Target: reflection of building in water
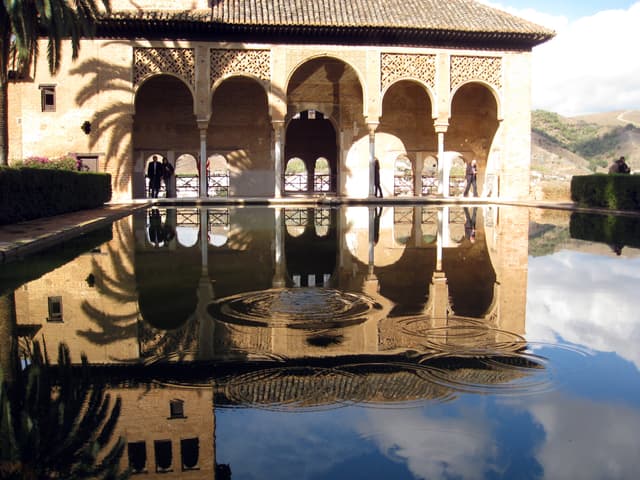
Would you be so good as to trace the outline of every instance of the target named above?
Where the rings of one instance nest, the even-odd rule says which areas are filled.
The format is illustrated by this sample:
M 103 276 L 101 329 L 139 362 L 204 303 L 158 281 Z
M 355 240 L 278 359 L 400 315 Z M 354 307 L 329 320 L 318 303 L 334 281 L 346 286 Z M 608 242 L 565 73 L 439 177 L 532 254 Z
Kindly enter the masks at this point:
M 144 473 L 146 478 L 187 478 L 198 479 L 213 478 L 215 451 L 213 433 L 215 429 L 215 417 L 212 413 L 213 405 L 213 392 L 211 388 L 191 388 L 169 387 L 153 384 L 112 388 L 110 394 L 122 397 L 122 408 L 118 433 L 126 438 L 127 446 L 123 461 L 127 463 L 134 474 Z
M 132 223 L 118 222 L 113 241 L 17 290 L 18 324 L 41 324 L 40 335 L 53 344 L 66 339 L 75 355 L 84 350 L 92 362 L 134 361 L 142 357 L 208 358 L 203 351 L 219 354 L 274 354 L 286 356 L 368 354 L 408 347 L 398 325 L 404 319 L 419 317 L 433 327 L 444 327 L 450 318 L 470 318 L 497 329 L 523 335 L 524 325 L 527 258 L 527 211 L 504 207 L 474 207 L 475 241 L 464 232 L 469 217 L 462 207 L 438 207 L 413 206 L 377 209 L 367 207 L 283 209 L 246 208 L 236 209 L 157 209 L 162 228 L 171 232 L 191 228 L 190 241 L 180 242 L 185 236 L 169 234 L 160 246 L 148 236 L 149 215 L 139 211 Z M 219 321 L 211 338 L 202 338 L 202 332 L 213 332 L 211 312 Z M 319 330 L 331 327 L 331 334 Z
M 177 234 L 155 243 L 148 234 L 150 222 L 148 211 L 114 224 L 114 240 L 16 291 L 18 327 L 26 327 L 50 347 L 65 340 L 76 360 L 85 352 L 92 364 L 112 364 L 135 377 L 140 371 L 126 365 L 177 367 L 184 361 L 196 365 L 214 361 L 244 366 L 249 358 L 261 371 L 239 373 L 230 367 L 224 380 L 209 369 L 195 379 L 152 369 L 156 382 L 140 382 L 141 388 L 119 385 L 116 390 L 125 400 L 119 427 L 129 441 L 127 461 L 138 469 L 179 472 L 197 467 L 201 473 L 213 470 L 213 394 L 217 403 L 310 406 L 345 400 L 371 402 L 449 398 L 462 382 L 473 390 L 511 382 L 538 371 L 539 364 L 519 353 L 524 345 L 528 230 L 528 211 L 509 207 L 478 207 L 475 211 L 475 239 L 471 242 L 464 208 L 415 206 L 378 209 L 366 207 L 310 209 L 224 208 L 208 209 L 158 209 L 161 227 Z M 278 368 L 264 369 L 263 362 L 278 359 Z M 201 387 L 190 390 L 167 386 L 180 383 Z

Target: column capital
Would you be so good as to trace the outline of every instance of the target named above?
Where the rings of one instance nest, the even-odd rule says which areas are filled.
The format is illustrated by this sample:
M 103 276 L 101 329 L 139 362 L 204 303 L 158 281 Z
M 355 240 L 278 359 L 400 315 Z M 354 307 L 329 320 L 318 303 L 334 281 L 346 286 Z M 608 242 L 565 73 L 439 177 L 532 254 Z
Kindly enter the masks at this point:
M 198 119 L 196 120 L 198 128 L 202 133 L 203 129 L 205 131 L 207 131 L 209 126 L 209 120 L 208 118 L 206 119 Z
M 437 120 L 434 122 L 435 132 L 438 133 L 446 133 L 448 129 L 449 124 L 448 121 Z

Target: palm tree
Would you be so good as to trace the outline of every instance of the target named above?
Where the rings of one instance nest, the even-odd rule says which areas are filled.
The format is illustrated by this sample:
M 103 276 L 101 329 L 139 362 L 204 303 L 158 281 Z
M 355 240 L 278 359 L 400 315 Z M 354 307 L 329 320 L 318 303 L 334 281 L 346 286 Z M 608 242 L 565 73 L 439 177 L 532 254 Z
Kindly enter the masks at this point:
M 72 49 L 72 56 L 74 60 L 78 57 L 81 38 L 93 36 L 96 23 L 101 14 L 100 3 L 106 12 L 110 12 L 110 0 L 12 0 L 3 2 L 0 6 L 0 166 L 8 164 L 8 90 L 9 72 L 13 71 L 22 75 L 30 71 L 39 52 L 38 41 L 41 36 L 47 39 L 47 55 L 49 71 L 53 74 L 57 73 L 60 65 L 62 41 L 70 38 Z

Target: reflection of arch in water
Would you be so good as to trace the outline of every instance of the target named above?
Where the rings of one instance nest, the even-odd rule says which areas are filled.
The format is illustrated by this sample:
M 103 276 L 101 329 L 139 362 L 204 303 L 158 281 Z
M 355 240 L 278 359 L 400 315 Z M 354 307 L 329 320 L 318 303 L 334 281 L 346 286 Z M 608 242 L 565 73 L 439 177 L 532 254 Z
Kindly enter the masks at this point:
M 208 243 L 216 247 L 221 247 L 227 243 L 229 234 L 229 209 L 225 208 L 221 209 L 210 209 L 207 211 L 208 225 Z
M 197 288 L 201 273 L 200 254 L 196 249 L 164 250 L 136 251 L 135 261 L 136 283 L 140 314 L 143 320 L 156 328 L 163 330 L 175 329 L 183 325 L 195 310 L 197 305 Z
M 190 248 L 198 244 L 200 231 L 200 216 L 198 208 L 178 208 L 176 218 L 176 235 L 178 243 L 182 246 Z
M 287 227 L 287 232 L 284 249 L 289 277 L 301 286 L 326 285 L 335 271 L 338 255 L 338 244 L 336 222 L 336 210 L 332 209 L 285 209 L 285 223 Z M 293 223 L 294 218 L 300 219 L 297 224 Z M 297 218 L 292 216 L 293 212 L 298 214 Z

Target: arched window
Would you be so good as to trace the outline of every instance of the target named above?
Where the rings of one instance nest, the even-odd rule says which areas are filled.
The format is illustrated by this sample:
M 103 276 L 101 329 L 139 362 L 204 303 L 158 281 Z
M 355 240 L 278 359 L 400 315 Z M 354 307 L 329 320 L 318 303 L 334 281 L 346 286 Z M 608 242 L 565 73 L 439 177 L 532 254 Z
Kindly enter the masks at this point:
M 325 157 L 321 157 L 316 160 L 314 170 L 314 191 L 319 192 L 325 192 L 330 191 L 331 184 L 330 171 L 330 166 L 328 161 Z
M 199 174 L 198 163 L 195 157 L 190 154 L 182 154 L 176 160 L 175 170 L 176 184 L 176 195 L 178 198 L 193 197 L 199 197 Z
M 229 174 L 226 157 L 220 154 L 216 154 L 209 157 L 208 162 L 208 195 L 211 197 L 227 197 L 229 194 Z
M 301 158 L 292 158 L 287 163 L 285 174 L 285 191 L 294 192 L 299 192 L 306 191 L 308 172 L 305 164 Z
M 423 161 L 423 168 L 421 178 L 421 195 L 433 195 L 438 193 L 438 165 L 437 158 L 432 155 L 427 155 Z
M 396 158 L 394 169 L 394 196 L 413 196 L 413 176 L 411 160 L 409 159 L 407 155 L 401 155 Z

